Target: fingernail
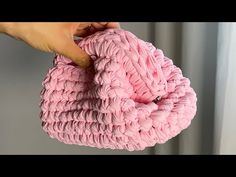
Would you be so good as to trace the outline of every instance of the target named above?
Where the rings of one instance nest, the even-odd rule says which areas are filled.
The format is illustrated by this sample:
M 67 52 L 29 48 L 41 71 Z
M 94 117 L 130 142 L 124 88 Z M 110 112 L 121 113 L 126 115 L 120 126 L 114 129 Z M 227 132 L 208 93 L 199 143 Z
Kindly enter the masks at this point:
M 85 68 L 89 67 L 91 64 L 91 58 L 88 56 L 89 57 L 81 58 L 78 60 L 77 59 L 78 62 L 77 63 L 80 67 Z
M 100 22 L 101 25 L 107 25 L 109 23 L 107 22 Z

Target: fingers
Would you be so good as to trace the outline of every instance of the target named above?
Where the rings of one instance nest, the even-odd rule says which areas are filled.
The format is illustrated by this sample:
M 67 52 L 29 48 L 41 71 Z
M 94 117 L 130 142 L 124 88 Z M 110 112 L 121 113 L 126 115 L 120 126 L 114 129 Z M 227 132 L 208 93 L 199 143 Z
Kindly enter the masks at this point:
M 78 46 L 74 43 L 73 38 L 73 36 L 67 35 L 65 35 L 65 38 L 61 38 L 52 50 L 57 53 L 63 55 L 71 60 L 78 65 L 83 68 L 85 68 L 89 66 L 91 62 L 90 56 Z M 120 26 L 118 22 L 96 22 L 92 23 L 83 23 L 84 26 L 75 32 L 72 35 L 83 37 L 90 35 L 96 32 L 97 31 L 103 30 L 107 28 L 120 28 Z
M 98 23 L 106 28 L 120 28 L 120 24 L 117 22 L 100 22 Z
M 99 22 L 95 23 L 92 23 L 91 26 L 95 28 L 97 30 L 103 30 L 107 28 L 120 28 L 120 26 L 118 22 Z
M 88 36 L 98 31 L 100 31 L 104 30 L 108 28 L 120 28 L 120 24 L 117 22 L 99 22 L 87 23 L 88 22 L 81 24 L 79 27 L 74 33 L 75 36 L 84 37 Z
M 107 22 L 106 24 L 105 22 L 105 26 L 103 22 L 103 24 L 101 23 L 92 23 L 91 26 L 97 30 L 104 30 L 106 27 Z
M 64 40 L 61 46 L 60 44 L 58 48 L 54 50 L 55 52 L 64 56 L 70 59 L 75 63 L 81 67 L 84 68 L 88 67 L 91 63 L 91 60 L 89 55 L 78 46 L 75 44 L 73 40 L 69 39 L 65 41 L 66 40 Z
M 74 34 L 74 36 L 83 37 L 85 37 L 89 35 L 90 34 L 88 30 L 83 29 L 81 30 L 77 30 Z
M 120 26 L 118 22 L 98 22 L 96 23 L 92 23 L 92 24 L 96 29 L 100 29 L 113 28 L 120 28 Z
M 117 22 L 110 22 L 106 24 L 106 27 L 109 28 L 120 28 L 120 24 Z

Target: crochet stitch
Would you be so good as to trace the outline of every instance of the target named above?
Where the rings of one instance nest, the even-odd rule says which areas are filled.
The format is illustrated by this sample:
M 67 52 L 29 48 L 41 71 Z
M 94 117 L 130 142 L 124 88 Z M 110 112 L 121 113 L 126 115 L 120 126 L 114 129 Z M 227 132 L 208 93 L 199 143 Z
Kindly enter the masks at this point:
M 67 144 L 76 144 L 100 148 L 121 149 L 125 149 L 130 151 L 139 150 L 158 144 L 164 143 L 171 138 L 177 135 L 184 129 L 188 127 L 196 113 L 196 104 L 197 100 L 195 92 L 190 86 L 190 82 L 188 78 L 183 77 L 181 70 L 173 64 L 172 60 L 166 57 L 160 49 L 156 49 L 152 44 L 139 39 L 130 32 L 120 29 L 106 29 L 108 30 L 98 32 L 81 40 L 77 40 L 76 43 L 91 56 L 93 63 L 88 69 L 83 69 L 73 63 L 70 59 L 57 55 L 54 60 L 54 66 L 49 70 L 43 83 L 43 88 L 41 92 L 41 118 L 43 128 L 51 138 L 55 138 Z

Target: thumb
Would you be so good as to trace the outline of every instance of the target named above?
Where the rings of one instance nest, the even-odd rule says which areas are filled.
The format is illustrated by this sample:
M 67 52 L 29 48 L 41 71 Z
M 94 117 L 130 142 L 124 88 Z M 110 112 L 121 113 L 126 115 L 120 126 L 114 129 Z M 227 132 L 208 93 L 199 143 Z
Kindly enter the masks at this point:
M 89 55 L 78 46 L 77 46 L 73 40 L 67 39 L 69 40 L 63 41 L 63 44 L 57 49 L 55 49 L 55 52 L 64 56 L 70 59 L 75 63 L 81 67 L 84 68 L 88 67 L 91 63 L 91 60 Z

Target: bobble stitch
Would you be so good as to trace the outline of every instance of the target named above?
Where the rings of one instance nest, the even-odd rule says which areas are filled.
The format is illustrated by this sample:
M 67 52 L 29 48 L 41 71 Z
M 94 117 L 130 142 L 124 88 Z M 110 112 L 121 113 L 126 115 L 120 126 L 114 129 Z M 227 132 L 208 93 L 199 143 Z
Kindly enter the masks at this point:
M 190 80 L 182 75 L 182 71 L 177 66 L 173 65 L 173 61 L 165 56 L 162 50 L 156 48 L 150 43 L 141 40 L 131 33 L 121 29 L 108 29 L 96 33 L 80 40 L 74 42 L 90 55 L 94 64 L 85 70 L 74 64 L 71 60 L 60 55 L 57 55 L 54 60 L 53 66 L 48 72 L 42 83 L 43 88 L 40 94 L 41 100 L 40 105 L 41 111 L 40 115 L 43 129 L 49 136 L 67 144 L 75 144 L 100 148 L 121 149 L 125 149 L 129 151 L 139 150 L 143 150 L 144 148 L 164 143 L 177 135 L 183 130 L 188 127 L 196 113 L 196 105 L 197 99 L 196 94 L 190 86 Z

